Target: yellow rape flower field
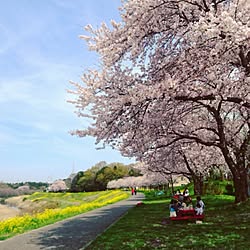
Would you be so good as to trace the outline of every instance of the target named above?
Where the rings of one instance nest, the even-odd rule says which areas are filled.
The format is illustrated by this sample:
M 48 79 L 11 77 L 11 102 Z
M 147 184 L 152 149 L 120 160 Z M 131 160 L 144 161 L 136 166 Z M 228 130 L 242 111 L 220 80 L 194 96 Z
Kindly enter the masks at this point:
M 21 215 L 0 221 L 0 240 L 3 240 L 12 236 L 53 223 L 100 207 L 120 201 L 129 197 L 129 193 L 123 191 L 117 190 L 111 191 L 90 192 L 82 193 L 43 193 L 37 192 L 31 195 L 25 196 L 22 199 L 22 203 L 29 203 L 29 208 L 34 208 L 27 212 Z

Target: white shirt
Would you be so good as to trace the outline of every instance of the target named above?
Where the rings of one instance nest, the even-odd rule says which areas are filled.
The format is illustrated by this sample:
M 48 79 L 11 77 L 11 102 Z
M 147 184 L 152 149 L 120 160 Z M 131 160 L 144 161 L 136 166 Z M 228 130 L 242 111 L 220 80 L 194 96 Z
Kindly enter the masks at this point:
M 198 200 L 198 205 L 199 203 L 200 207 L 196 207 L 195 210 L 197 215 L 202 215 L 204 211 L 205 205 L 203 201 L 201 199 L 199 202 Z

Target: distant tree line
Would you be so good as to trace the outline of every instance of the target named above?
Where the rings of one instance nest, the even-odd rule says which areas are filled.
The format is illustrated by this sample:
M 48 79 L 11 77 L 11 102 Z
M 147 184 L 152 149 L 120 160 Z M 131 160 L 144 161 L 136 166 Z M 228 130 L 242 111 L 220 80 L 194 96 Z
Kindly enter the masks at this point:
M 81 171 L 76 174 L 71 183 L 70 191 L 74 192 L 78 192 L 87 191 L 85 192 L 94 191 L 101 191 L 107 189 L 107 185 L 110 181 L 119 179 L 124 177 L 135 176 L 141 176 L 140 170 L 136 169 L 136 164 L 125 165 L 121 163 L 112 163 L 108 164 L 104 161 L 98 163 L 89 169 L 85 171 Z
M 27 181 L 29 182 L 12 183 L 7 183 L 7 185 L 14 189 L 16 189 L 22 186 L 29 186 L 30 189 L 35 190 L 43 189 L 47 187 L 48 187 L 49 184 L 46 182 L 31 182 Z
M 5 183 L 1 182 L 0 185 L 0 198 L 5 198 L 13 196 L 23 195 L 26 194 L 30 194 L 34 192 L 39 190 L 43 191 L 48 187 L 48 183 L 40 182 L 29 182 L 11 183 Z

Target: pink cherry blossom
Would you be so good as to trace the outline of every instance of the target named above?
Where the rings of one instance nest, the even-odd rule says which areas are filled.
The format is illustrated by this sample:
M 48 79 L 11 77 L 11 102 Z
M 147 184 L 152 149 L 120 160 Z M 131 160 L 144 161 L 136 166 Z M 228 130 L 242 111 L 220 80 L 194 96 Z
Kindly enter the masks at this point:
M 82 78 L 82 83 L 74 83 L 72 92 L 76 98 L 70 101 L 76 106 L 78 116 L 91 118 L 92 122 L 87 129 L 80 129 L 72 132 L 80 136 L 94 136 L 97 143 L 109 144 L 113 147 L 119 149 L 123 155 L 132 156 L 147 163 L 153 169 L 177 171 L 175 166 L 169 159 L 170 155 L 178 160 L 177 153 L 187 145 L 194 154 L 189 155 L 195 169 L 204 170 L 208 165 L 201 166 L 197 157 L 201 151 L 199 147 L 203 146 L 208 156 L 216 161 L 216 157 L 212 154 L 216 148 L 231 172 L 234 180 L 236 202 L 244 201 L 248 198 L 247 189 L 247 174 L 249 167 L 248 156 L 250 141 L 250 5 L 248 0 L 142 0 L 129 0 L 124 2 L 120 10 L 122 20 L 119 24 L 112 20 L 111 28 L 105 24 L 101 24 L 100 28 L 94 30 L 90 25 L 86 27 L 89 36 L 81 36 L 89 45 L 89 49 L 97 52 L 100 56 L 101 66 L 96 69 L 92 69 L 85 72 Z

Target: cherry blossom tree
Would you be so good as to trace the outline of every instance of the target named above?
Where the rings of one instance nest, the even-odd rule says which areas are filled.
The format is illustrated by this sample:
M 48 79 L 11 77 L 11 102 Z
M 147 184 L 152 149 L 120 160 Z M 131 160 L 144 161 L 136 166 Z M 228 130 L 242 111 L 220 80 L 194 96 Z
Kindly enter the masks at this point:
M 150 150 L 157 152 L 159 148 L 167 149 L 175 144 L 188 141 L 198 143 L 207 147 L 215 147 L 219 149 L 232 174 L 235 188 L 235 201 L 240 202 L 248 199 L 247 188 L 247 174 L 249 167 L 247 156 L 250 140 L 250 5 L 249 0 L 126 0 L 120 10 L 122 20 L 119 24 L 111 20 L 112 28 L 103 23 L 100 28 L 95 30 L 89 25 L 85 27 L 91 36 L 80 36 L 87 41 L 90 49 L 98 53 L 101 59 L 101 68 L 89 70 L 82 77 L 83 84 L 73 83 L 74 87 L 71 93 L 76 94 L 76 99 L 71 102 L 76 105 L 79 117 L 89 117 L 94 121 L 87 129 L 77 130 L 73 132 L 80 136 L 90 135 L 96 137 L 96 143 L 103 142 L 119 149 L 126 155 L 135 155 L 146 158 Z M 141 147 L 134 152 L 135 145 Z M 160 153 L 158 163 L 164 154 Z M 143 143 L 139 143 L 140 138 L 144 138 Z M 127 145 L 131 146 L 128 153 Z
M 148 152 L 144 152 L 146 157 L 137 158 L 145 163 L 137 166 L 142 170 L 140 171 L 161 173 L 172 182 L 172 176 L 181 175 L 186 177 L 194 182 L 194 193 L 202 195 L 203 191 L 203 183 L 204 179 L 208 177 L 212 168 L 219 165 L 222 171 L 227 172 L 228 170 L 223 157 L 221 153 L 217 148 L 213 147 L 208 147 L 198 144 L 199 143 L 182 142 L 182 144 L 176 143 L 170 147 L 169 145 L 167 148 L 161 147 L 156 144 L 157 140 L 155 138 L 155 150 L 149 150 Z M 136 152 L 135 155 L 143 155 L 137 152 L 139 147 L 135 146 L 132 150 L 128 145 L 125 150 Z M 143 143 L 144 137 L 139 141 Z
M 168 180 L 165 177 L 165 176 L 159 173 L 152 173 L 150 174 L 148 173 L 142 176 L 134 177 L 135 176 L 126 177 L 108 182 L 107 188 L 111 189 L 118 188 L 141 187 L 149 187 L 153 186 L 155 187 L 159 186 L 166 185 L 168 184 Z
M 211 169 L 212 169 L 216 166 L 220 166 L 221 170 L 224 170 L 226 173 L 228 170 L 227 166 L 221 153 L 217 148 L 213 147 L 206 147 L 201 144 L 193 143 L 192 144 L 188 143 L 188 144 L 182 146 L 179 152 L 183 160 L 186 167 L 190 173 L 191 176 L 194 183 L 194 193 L 201 195 L 203 194 L 203 185 L 204 179 L 208 177 L 210 173 Z
M 68 189 L 66 185 L 65 181 L 61 180 L 57 180 L 55 181 L 48 187 L 48 191 L 51 192 L 59 192 L 66 191 Z

